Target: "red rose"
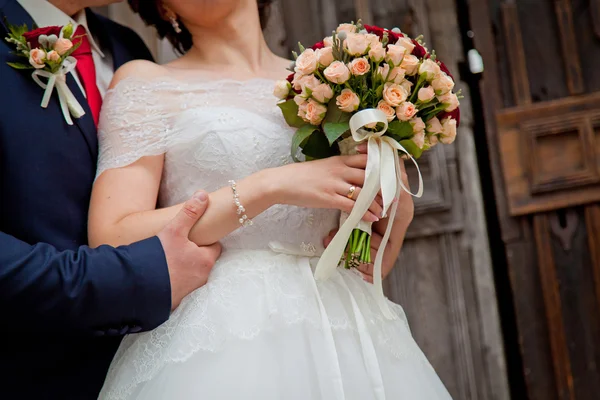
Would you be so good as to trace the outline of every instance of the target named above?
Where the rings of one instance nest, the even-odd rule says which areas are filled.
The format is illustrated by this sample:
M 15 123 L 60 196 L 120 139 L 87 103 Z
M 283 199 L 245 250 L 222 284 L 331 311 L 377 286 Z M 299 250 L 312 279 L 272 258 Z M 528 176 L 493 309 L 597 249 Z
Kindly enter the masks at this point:
M 317 43 L 310 48 L 313 50 L 321 49 L 325 47 L 323 42 L 319 42 Z
M 364 25 L 365 31 L 366 29 L 368 33 L 375 34 L 381 38 L 383 38 L 383 35 L 385 30 L 382 28 L 376 26 Z
M 287 81 L 291 83 L 293 82 L 294 77 L 294 73 L 292 73 L 287 77 Z
M 62 27 L 58 26 L 50 26 L 46 27 L 40 28 L 24 33 L 23 35 L 28 43 L 30 44 L 32 49 L 40 47 L 39 41 L 38 40 L 39 36 L 44 35 L 48 36 L 53 35 L 59 36 L 62 29 Z
M 427 54 L 427 52 L 424 47 L 420 45 L 417 41 L 413 39 L 412 41 L 415 46 L 414 51 L 413 49 L 412 55 L 416 56 L 418 58 L 422 58 L 426 56 Z

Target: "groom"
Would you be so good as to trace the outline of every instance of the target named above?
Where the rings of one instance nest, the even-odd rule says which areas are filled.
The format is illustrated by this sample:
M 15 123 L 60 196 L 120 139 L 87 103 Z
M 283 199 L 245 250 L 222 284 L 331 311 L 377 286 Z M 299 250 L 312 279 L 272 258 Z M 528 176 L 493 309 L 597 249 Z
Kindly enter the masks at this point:
M 106 247 L 91 249 L 87 248 L 87 211 L 98 158 L 96 121 L 102 101 L 115 69 L 133 59 L 152 59 L 142 40 L 130 30 L 92 13 L 85 7 L 106 5 L 116 0 L 0 0 L 0 204 L 0 399 L 75 399 L 79 400 L 96 399 L 110 363 L 122 335 L 153 329 L 165 321 L 184 296 L 205 283 L 209 272 L 220 252 L 219 246 L 199 248 L 187 239 L 188 232 L 206 208 L 208 201 L 206 193 L 198 192 L 171 224 L 156 237 L 118 249 Z M 80 47 L 76 76 L 83 85 L 86 98 L 72 75 L 68 76 L 67 83 L 86 113 L 71 126 L 66 124 L 55 92 L 46 110 L 40 107 L 43 91 L 32 79 L 31 72 L 11 68 L 5 63 L 18 60 L 10 53 L 15 49 L 3 40 L 7 35 L 5 20 L 12 25 L 62 26 L 71 22 L 86 34 Z

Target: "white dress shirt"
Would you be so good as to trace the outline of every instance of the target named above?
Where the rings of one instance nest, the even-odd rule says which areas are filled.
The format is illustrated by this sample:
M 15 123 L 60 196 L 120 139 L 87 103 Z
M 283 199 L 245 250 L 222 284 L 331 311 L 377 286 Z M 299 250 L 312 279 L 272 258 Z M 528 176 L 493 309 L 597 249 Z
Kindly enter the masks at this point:
M 79 25 L 83 26 L 88 34 L 92 50 L 92 55 L 96 71 L 96 79 L 98 88 L 102 96 L 104 96 L 109 86 L 114 74 L 114 69 L 112 55 L 108 53 L 106 49 L 102 50 L 99 46 L 93 35 L 88 28 L 85 10 L 81 11 L 72 18 L 63 12 L 52 4 L 45 0 L 17 0 L 20 5 L 28 12 L 38 27 L 55 26 L 62 26 L 66 25 L 70 22 L 76 29 Z M 72 71 L 75 79 L 79 80 L 76 71 Z

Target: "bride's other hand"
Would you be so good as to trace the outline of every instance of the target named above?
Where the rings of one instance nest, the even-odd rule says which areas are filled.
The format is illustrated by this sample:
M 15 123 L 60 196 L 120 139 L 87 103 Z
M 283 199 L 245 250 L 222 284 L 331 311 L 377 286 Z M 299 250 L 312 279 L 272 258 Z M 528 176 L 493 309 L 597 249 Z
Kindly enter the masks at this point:
M 287 165 L 278 169 L 274 170 L 273 189 L 280 203 L 310 208 L 321 208 L 338 209 L 350 213 L 359 194 L 364 181 L 367 155 L 352 155 L 350 156 L 338 156 L 320 160 Z M 377 222 L 382 214 L 381 198 L 379 196 L 371 205 L 368 211 L 363 218 L 366 222 Z M 349 196 L 352 187 L 355 187 L 353 195 Z

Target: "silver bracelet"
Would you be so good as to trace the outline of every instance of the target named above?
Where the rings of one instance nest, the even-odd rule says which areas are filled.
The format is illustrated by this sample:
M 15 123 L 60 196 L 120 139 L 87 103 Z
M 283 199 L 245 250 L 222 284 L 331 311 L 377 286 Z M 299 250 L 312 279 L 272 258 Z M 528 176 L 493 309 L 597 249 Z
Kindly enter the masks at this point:
M 245 214 L 246 210 L 240 202 L 239 200 L 239 196 L 237 192 L 236 182 L 234 180 L 230 180 L 229 183 L 233 193 L 234 203 L 237 208 L 237 213 L 240 217 L 238 222 L 244 227 L 253 225 L 253 221 Z

